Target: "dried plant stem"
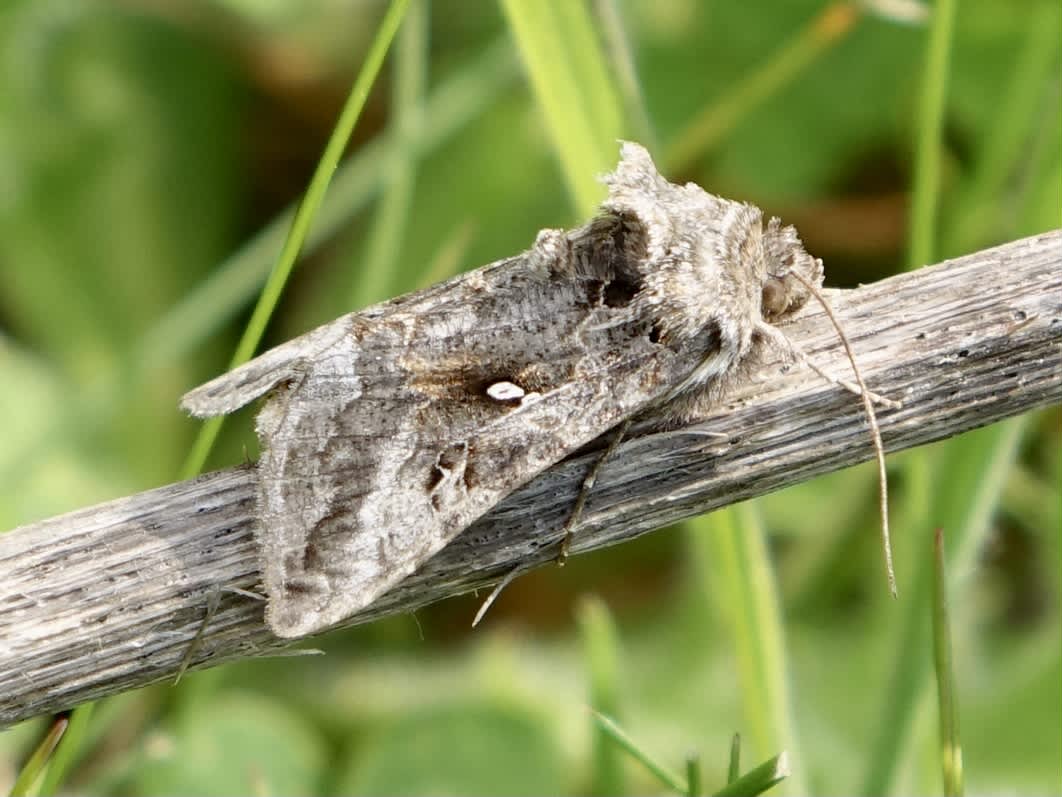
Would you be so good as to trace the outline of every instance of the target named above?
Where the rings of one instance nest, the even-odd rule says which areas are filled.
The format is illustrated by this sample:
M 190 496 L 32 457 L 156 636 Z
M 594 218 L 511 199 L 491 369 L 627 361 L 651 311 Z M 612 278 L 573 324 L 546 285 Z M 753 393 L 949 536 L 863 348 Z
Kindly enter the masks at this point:
M 193 668 L 274 652 L 285 645 L 265 627 L 261 602 L 244 596 L 260 579 L 258 550 L 254 539 L 256 471 L 244 465 L 20 527 L 0 538 L 0 726 L 173 677 L 200 627 L 209 596 L 220 588 L 220 606 L 200 640 Z M 904 408 L 881 413 L 879 429 L 884 447 L 892 452 L 943 438 L 1062 400 L 1062 231 L 1054 231 L 849 291 L 827 293 L 834 314 L 854 345 L 865 381 L 904 400 Z M 641 434 L 634 428 L 601 473 L 578 530 L 575 551 L 586 551 L 627 540 L 680 519 L 749 498 L 869 459 L 862 413 L 851 413 L 848 395 L 778 358 L 758 362 L 688 433 Z M 562 462 L 516 492 L 460 535 L 420 570 L 348 622 L 362 623 L 493 584 L 518 567 L 521 571 L 553 561 L 566 519 L 595 452 Z M 825 313 L 810 305 L 784 331 L 827 371 L 844 368 L 845 356 Z

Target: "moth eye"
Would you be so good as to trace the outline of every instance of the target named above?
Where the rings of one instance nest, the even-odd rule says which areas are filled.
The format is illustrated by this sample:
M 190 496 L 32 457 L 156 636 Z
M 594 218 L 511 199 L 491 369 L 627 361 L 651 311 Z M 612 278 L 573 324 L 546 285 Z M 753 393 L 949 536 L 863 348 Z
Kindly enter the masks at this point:
M 761 299 L 761 312 L 766 317 L 774 317 L 780 315 L 787 309 L 788 303 L 784 286 L 782 280 L 771 277 L 763 284 Z

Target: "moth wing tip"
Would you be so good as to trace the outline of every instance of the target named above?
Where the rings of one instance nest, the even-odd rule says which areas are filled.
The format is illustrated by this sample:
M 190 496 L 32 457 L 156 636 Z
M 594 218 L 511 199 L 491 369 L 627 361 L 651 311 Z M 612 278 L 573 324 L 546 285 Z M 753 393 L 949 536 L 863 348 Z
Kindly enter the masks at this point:
M 203 418 L 229 414 L 268 393 L 282 383 L 293 378 L 296 373 L 296 361 L 289 358 L 280 358 L 266 354 L 185 393 L 180 402 L 180 407 L 193 416 Z
M 265 611 L 266 624 L 276 637 L 286 639 L 301 638 L 328 631 L 341 622 L 359 612 L 365 605 L 338 604 L 337 597 L 333 595 L 321 609 L 312 605 L 306 600 L 278 599 L 271 597 Z
M 276 637 L 284 639 L 296 639 L 312 635 L 317 632 L 325 630 L 326 626 L 317 624 L 297 623 L 289 623 L 283 622 L 275 618 L 270 619 L 267 614 L 267 624 L 270 630 Z
M 286 596 L 279 596 L 271 594 L 265 610 L 265 622 L 275 636 L 286 639 L 292 639 L 310 635 L 327 627 L 316 608 L 305 597 L 301 600 Z
M 185 393 L 180 400 L 180 408 L 195 418 L 207 418 L 231 413 L 247 402 L 236 402 L 231 395 L 216 390 L 213 381 Z

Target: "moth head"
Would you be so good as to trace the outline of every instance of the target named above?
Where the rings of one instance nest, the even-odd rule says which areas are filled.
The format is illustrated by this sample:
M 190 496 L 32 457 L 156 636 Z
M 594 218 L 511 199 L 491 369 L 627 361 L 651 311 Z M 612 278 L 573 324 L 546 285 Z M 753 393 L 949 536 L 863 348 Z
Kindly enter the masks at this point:
M 811 294 L 808 283 L 816 288 L 821 287 L 823 279 L 822 261 L 807 254 L 793 226 L 782 226 L 779 219 L 771 218 L 763 234 L 763 250 L 766 267 L 766 273 L 761 291 L 761 312 L 764 319 L 771 322 L 797 310 L 805 304 Z

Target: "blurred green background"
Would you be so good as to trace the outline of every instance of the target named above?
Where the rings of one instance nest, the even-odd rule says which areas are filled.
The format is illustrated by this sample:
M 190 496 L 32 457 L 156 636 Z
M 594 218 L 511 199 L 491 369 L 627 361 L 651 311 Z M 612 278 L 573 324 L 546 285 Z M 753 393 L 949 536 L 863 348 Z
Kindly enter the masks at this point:
M 788 749 L 795 771 L 776 793 L 927 793 L 941 791 L 926 585 L 932 528 L 948 534 L 952 632 L 967 784 L 972 793 L 1044 794 L 1062 789 L 1062 417 L 1057 407 L 890 459 L 900 600 L 889 600 L 880 575 L 874 471 L 866 465 L 517 580 L 474 632 L 475 595 L 313 641 L 329 655 L 249 661 L 188 675 L 178 688 L 156 686 L 99 704 L 78 747 L 65 789 L 88 794 L 598 794 L 659 792 L 662 786 L 594 731 L 586 705 L 604 709 L 644 748 L 677 770 L 691 751 L 702 755 L 706 788 L 724 783 L 730 734 L 741 732 L 746 766 Z M 915 2 L 628 0 L 624 2 L 413 1 L 267 336 L 269 346 L 339 314 L 527 248 L 540 227 L 578 224 L 598 196 L 591 178 L 614 165 L 618 135 L 647 142 L 668 177 L 753 203 L 797 226 L 809 250 L 825 260 L 828 285 L 850 285 L 1062 225 L 1062 7 L 1054 0 L 969 0 L 959 5 L 941 78 L 940 208 L 935 215 L 911 210 L 912 188 L 926 171 L 914 143 L 928 130 L 925 97 L 930 16 Z M 223 370 L 286 231 L 283 214 L 305 187 L 387 6 L 346 0 L 124 0 L 7 0 L 0 19 L 0 529 L 176 480 L 197 426 L 176 409 L 182 392 Z M 0 788 L 8 788 L 44 725 L 36 720 L 0 734 Z M 228 422 L 209 466 L 225 468 L 257 450 L 250 412 Z

